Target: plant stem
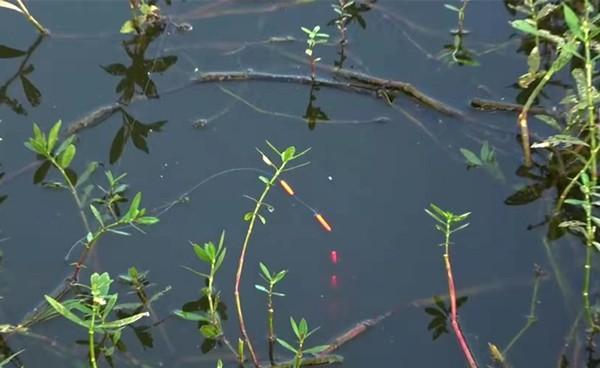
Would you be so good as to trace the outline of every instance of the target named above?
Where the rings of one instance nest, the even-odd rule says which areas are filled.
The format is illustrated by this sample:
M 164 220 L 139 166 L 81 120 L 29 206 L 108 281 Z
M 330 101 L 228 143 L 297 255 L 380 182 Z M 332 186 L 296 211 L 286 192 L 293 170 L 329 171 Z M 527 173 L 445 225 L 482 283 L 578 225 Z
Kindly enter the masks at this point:
M 79 213 L 87 233 L 91 233 L 91 228 L 89 224 L 88 220 L 83 210 L 83 205 L 81 200 L 74 185 L 72 184 L 70 179 L 63 168 L 59 164 L 53 156 L 49 155 L 48 158 L 54 167 L 58 169 L 68 186 L 69 190 L 75 201 L 78 208 Z
M 502 351 L 502 355 L 506 357 L 507 353 L 511 348 L 520 338 L 537 320 L 535 312 L 537 303 L 539 286 L 542 274 L 537 268 L 536 271 L 533 290 L 530 304 L 530 308 L 529 313 L 526 317 L 526 323 L 511 340 L 504 350 Z
M 280 167 L 276 171 L 263 191 L 256 204 L 251 216 L 239 259 L 238 264 L 235 283 L 235 288 L 234 292 L 237 312 L 239 323 L 240 331 L 250 353 L 254 366 L 258 368 L 260 365 L 250 339 L 247 333 L 243 315 L 240 294 L 240 285 L 247 249 L 254 227 L 258 213 L 262 206 L 263 202 L 269 191 L 276 181 L 278 177 L 283 171 L 287 162 L 283 161 Z
M 450 258 L 449 251 L 451 228 L 451 222 L 446 220 L 445 243 L 445 252 L 443 256 L 447 275 L 450 300 L 451 316 L 450 314 L 451 324 L 461 348 L 469 365 L 470 368 L 479 368 L 474 358 L 466 340 L 463 334 L 458 321 L 456 292 Z
M 97 368 L 96 360 L 95 356 L 94 345 L 95 341 L 94 340 L 94 329 L 95 319 L 98 309 L 98 307 L 95 301 L 93 299 L 92 304 L 93 302 L 92 310 L 92 314 L 90 322 L 88 329 L 89 341 L 90 364 L 92 368 Z
M 586 206 L 584 207 L 586 214 L 586 252 L 584 270 L 584 275 L 583 298 L 586 320 L 589 328 L 595 328 L 590 304 L 589 294 L 591 275 L 591 261 L 595 238 L 595 227 L 592 221 L 592 206 L 591 191 L 594 191 L 597 183 L 597 166 L 596 155 L 594 151 L 597 147 L 596 127 L 594 109 L 594 103 L 592 94 L 593 88 L 593 76 L 594 62 L 591 55 L 591 29 L 589 15 L 589 0 L 584 0 L 584 17 L 581 27 L 583 33 L 585 56 L 586 94 L 587 122 L 589 133 L 591 152 L 589 172 L 590 170 L 590 180 L 589 185 L 584 194 Z

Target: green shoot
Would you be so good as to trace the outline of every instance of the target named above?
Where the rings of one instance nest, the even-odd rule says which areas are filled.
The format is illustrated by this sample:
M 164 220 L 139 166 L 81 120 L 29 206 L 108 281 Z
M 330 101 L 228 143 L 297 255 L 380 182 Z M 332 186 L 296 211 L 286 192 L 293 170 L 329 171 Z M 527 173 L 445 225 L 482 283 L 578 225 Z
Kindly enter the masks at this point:
M 290 317 L 290 323 L 297 340 L 297 347 L 295 347 L 283 339 L 277 338 L 279 344 L 294 354 L 294 368 L 299 368 L 302 364 L 302 359 L 305 354 L 311 354 L 316 355 L 326 350 L 330 345 L 321 345 L 309 348 L 305 348 L 305 341 L 315 332 L 319 329 L 318 327 L 310 331 L 306 320 L 303 317 L 298 324 L 293 317 Z
M 207 286 L 201 289 L 204 298 L 206 298 L 208 303 L 208 312 L 187 312 L 180 310 L 175 311 L 176 315 L 187 320 L 199 321 L 205 323 L 200 327 L 200 331 L 205 338 L 215 340 L 219 339 L 223 333 L 221 319 L 218 309 L 220 301 L 220 295 L 214 286 L 215 275 L 223 263 L 226 252 L 224 245 L 225 233 L 224 230 L 221 234 L 217 247 L 210 241 L 206 243 L 202 246 L 196 243 L 192 243 L 193 250 L 197 258 L 201 261 L 209 264 L 210 268 L 209 274 L 202 273 L 187 267 L 185 268 L 193 273 L 206 279 Z
M 291 146 L 282 151 L 279 150 L 268 141 L 266 143 L 276 155 L 278 159 L 272 159 L 264 153 L 258 149 L 257 150 L 261 156 L 263 162 L 270 168 L 275 170 L 270 179 L 264 176 L 259 176 L 259 180 L 264 184 L 263 192 L 255 203 L 253 211 L 247 213 L 243 216 L 244 220 L 248 222 L 248 226 L 245 238 L 242 247 L 237 268 L 234 295 L 235 293 L 236 310 L 239 322 L 240 330 L 245 343 L 252 358 L 252 362 L 256 367 L 260 366 L 251 342 L 246 331 L 240 295 L 240 286 L 246 254 L 250 239 L 257 219 L 259 219 L 262 224 L 266 224 L 266 218 L 259 212 L 263 209 L 267 195 L 282 173 L 304 165 L 298 165 L 288 168 L 287 167 L 290 163 L 305 155 L 310 149 L 299 152 L 297 152 L 295 147 Z
M 97 346 L 95 339 L 95 333 L 105 334 L 114 345 L 119 341 L 123 328 L 134 323 L 141 318 L 149 316 L 148 312 L 139 313 L 126 318 L 111 321 L 107 320 L 115 307 L 118 299 L 118 294 L 109 294 L 110 285 L 113 281 L 110 277 L 108 273 L 93 273 L 90 278 L 90 286 L 80 285 L 90 290 L 90 298 L 73 299 L 62 302 L 60 302 L 49 296 L 45 295 L 46 300 L 57 313 L 75 324 L 87 329 L 88 333 L 89 353 L 90 364 L 92 368 L 97 367 L 95 346 Z
M 307 40 L 306 38 L 307 47 L 305 50 L 305 54 L 308 56 L 311 68 L 311 75 L 312 79 L 316 79 L 316 63 L 322 59 L 319 57 L 315 57 L 315 49 L 317 45 L 326 43 L 329 39 L 329 35 L 324 33 L 320 33 L 320 26 L 317 25 L 311 30 L 305 27 L 301 27 L 301 30 L 307 34 Z
M 270 271 L 266 265 L 261 262 L 259 264 L 261 271 L 260 276 L 269 284 L 266 286 L 256 284 L 254 288 L 267 294 L 268 325 L 269 355 L 272 363 L 274 363 L 273 346 L 275 341 L 274 322 L 274 313 L 273 296 L 285 296 L 285 294 L 273 291 L 276 284 L 284 279 L 288 271 L 286 270 L 282 270 L 276 273 Z

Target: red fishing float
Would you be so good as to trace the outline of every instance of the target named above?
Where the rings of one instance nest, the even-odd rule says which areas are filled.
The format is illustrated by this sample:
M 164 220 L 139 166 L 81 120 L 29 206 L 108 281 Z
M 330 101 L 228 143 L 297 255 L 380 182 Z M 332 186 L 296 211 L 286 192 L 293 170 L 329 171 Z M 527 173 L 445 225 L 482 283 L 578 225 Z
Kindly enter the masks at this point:
M 337 251 L 333 250 L 330 253 L 330 259 L 333 264 L 338 264 L 338 255 Z

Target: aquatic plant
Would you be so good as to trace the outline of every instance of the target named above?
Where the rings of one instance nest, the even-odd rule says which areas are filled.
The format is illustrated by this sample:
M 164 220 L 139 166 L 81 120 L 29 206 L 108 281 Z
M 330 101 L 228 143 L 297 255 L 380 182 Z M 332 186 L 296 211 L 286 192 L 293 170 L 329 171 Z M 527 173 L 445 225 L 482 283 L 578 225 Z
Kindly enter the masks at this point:
M 132 14 L 132 18 L 124 22 L 120 29 L 120 33 L 126 34 L 133 33 L 141 34 L 145 32 L 147 28 L 164 27 L 163 18 L 160 13 L 160 8 L 151 1 L 143 0 L 133 0 L 129 2 Z
M 322 59 L 319 57 L 315 57 L 315 49 L 317 45 L 326 43 L 329 38 L 329 35 L 324 33 L 320 33 L 320 26 L 317 25 L 311 30 L 305 27 L 301 27 L 301 30 L 306 33 L 307 37 L 306 41 L 307 45 L 305 52 L 309 59 L 312 80 L 316 78 L 316 63 Z
M 104 348 L 103 344 L 107 337 L 114 346 L 119 342 L 123 328 L 134 323 L 140 319 L 149 316 L 148 312 L 139 313 L 126 318 L 111 321 L 107 320 L 117 304 L 118 298 L 118 294 L 109 294 L 110 286 L 113 281 L 107 272 L 101 274 L 93 273 L 90 277 L 90 285 L 78 285 L 89 290 L 89 297 L 84 297 L 76 299 L 72 299 L 60 302 L 50 296 L 45 295 L 45 299 L 56 312 L 68 320 L 81 327 L 86 328 L 88 332 L 89 358 L 91 367 L 96 368 L 97 364 L 96 357 L 98 349 L 102 350 L 106 357 L 110 357 L 115 349 L 109 348 Z M 98 343 L 95 340 L 95 336 L 98 332 L 107 336 Z
M 269 353 L 269 357 L 272 364 L 274 364 L 274 360 L 273 347 L 276 340 L 274 326 L 274 315 L 275 311 L 273 301 L 273 296 L 285 296 L 285 293 L 275 292 L 274 289 L 275 285 L 284 279 L 288 271 L 286 270 L 282 270 L 278 272 L 271 272 L 264 263 L 260 262 L 259 264 L 261 272 L 260 277 L 267 282 L 267 286 L 255 284 L 256 289 L 267 294 L 267 311 L 268 331 Z
M 290 319 L 290 323 L 297 340 L 297 347 L 295 347 L 283 339 L 277 338 L 277 342 L 282 346 L 294 354 L 293 368 L 299 368 L 302 364 L 304 355 L 309 354 L 316 355 L 326 350 L 330 345 L 321 345 L 309 348 L 304 346 L 307 339 L 315 332 L 319 329 L 318 327 L 310 331 L 309 329 L 307 321 L 303 318 L 297 323 L 292 316 Z
M 24 145 L 44 160 L 40 165 L 34 175 L 34 179 L 41 182 L 47 175 L 51 167 L 56 168 L 63 180 L 53 182 L 54 187 L 65 189 L 69 191 L 75 202 L 85 230 L 86 234 L 82 241 L 85 248 L 75 264 L 75 270 L 70 280 L 77 281 L 80 272 L 90 252 L 103 235 L 110 233 L 121 235 L 130 235 L 122 229 L 127 226 L 150 225 L 157 223 L 159 218 L 151 216 L 146 216 L 146 209 L 140 207 L 142 194 L 139 192 L 134 196 L 126 213 L 119 217 L 108 208 L 108 213 L 102 213 L 93 203 L 89 204 L 89 209 L 98 224 L 94 229 L 91 225 L 84 210 L 86 206 L 82 196 L 77 187 L 91 175 L 90 167 L 96 167 L 98 163 L 91 163 L 80 177 L 70 166 L 76 154 L 76 147 L 74 143 L 75 136 L 70 136 L 59 143 L 62 121 L 58 120 L 52 127 L 47 134 L 42 131 L 37 124 L 33 124 L 33 134 Z M 120 194 L 115 194 L 120 196 L 108 200 L 109 204 L 121 199 Z M 108 175 L 109 180 L 113 175 Z
M 280 151 L 267 140 L 268 147 L 277 155 L 279 163 L 275 164 L 268 156 L 258 149 L 257 149 L 264 163 L 274 171 L 270 178 L 261 175 L 257 178 L 265 185 L 263 191 L 257 200 L 255 200 L 255 206 L 253 210 L 244 214 L 243 219 L 248 222 L 248 226 L 242 246 L 237 268 L 234 293 L 235 297 L 236 309 L 241 333 L 245 343 L 251 355 L 253 363 L 256 367 L 260 366 L 252 344 L 246 330 L 241 302 L 240 285 L 243 272 L 245 258 L 250 239 L 257 219 L 259 219 L 262 224 L 266 224 L 266 219 L 261 213 L 267 195 L 282 173 L 295 169 L 306 164 L 301 164 L 291 167 L 286 167 L 292 162 L 305 155 L 311 148 L 297 153 L 294 146 L 287 147 L 284 151 Z
M 177 310 L 173 313 L 183 319 L 202 322 L 200 327 L 200 331 L 205 338 L 211 340 L 219 340 L 223 334 L 222 323 L 221 325 L 222 318 L 219 311 L 220 299 L 220 294 L 214 286 L 215 276 L 222 264 L 224 260 L 227 250 L 224 246 L 225 232 L 222 232 L 217 247 L 211 240 L 202 246 L 196 243 L 192 243 L 193 250 L 197 258 L 201 261 L 209 264 L 210 270 L 208 274 L 200 272 L 185 266 L 183 267 L 206 280 L 206 286 L 201 289 L 202 296 L 208 303 L 208 312 L 192 312 L 181 310 Z
M 585 0 L 579 15 L 566 4 L 562 4 L 562 16 L 567 27 L 563 35 L 557 35 L 538 27 L 538 21 L 542 15 L 558 7 L 547 4 L 539 12 L 531 12 L 528 19 L 513 21 L 512 26 L 535 37 L 537 44 L 543 40 L 556 46 L 559 51 L 555 60 L 536 86 L 519 116 L 522 132 L 524 147 L 529 148 L 527 121 L 528 110 L 536 96 L 540 94 L 543 88 L 557 72 L 570 63 L 573 58 L 577 63 L 571 72 L 575 87 L 575 91 L 567 95 L 564 101 L 568 108 L 566 125 L 559 133 L 532 145 L 533 149 L 544 148 L 554 151 L 561 150 L 568 152 L 570 165 L 575 171 L 562 191 L 555 207 L 555 216 L 557 216 L 563 204 L 574 206 L 583 211 L 582 219 L 571 218 L 561 222 L 560 226 L 583 238 L 586 246 L 583 273 L 582 297 L 585 318 L 589 331 L 598 331 L 598 326 L 594 320 L 590 297 L 590 292 L 592 265 L 592 256 L 598 246 L 596 242 L 597 219 L 594 215 L 594 208 L 599 204 L 596 198 L 600 196 L 597 181 L 597 155 L 599 150 L 596 108 L 600 102 L 600 95 L 594 85 L 593 77 L 596 70 L 596 62 L 598 58 L 594 51 L 600 45 L 595 39 L 600 31 L 598 16 L 593 16 L 594 9 L 589 1 Z M 526 152 L 526 165 L 531 163 Z
M 15 11 L 23 15 L 41 34 L 46 35 L 50 32 L 40 24 L 31 14 L 26 6 L 22 0 L 14 0 L 14 3 L 7 0 L 0 0 L 0 8 L 3 8 Z
M 432 203 L 429 208 L 424 211 L 431 216 L 438 224 L 435 225 L 436 229 L 444 234 L 444 242 L 440 245 L 444 245 L 444 252 L 443 257 L 447 275 L 449 295 L 450 295 L 450 320 L 452 327 L 462 351 L 470 367 L 471 368 L 477 368 L 478 366 L 475 360 L 467 342 L 462 332 L 458 319 L 458 305 L 453 271 L 452 270 L 449 250 L 451 242 L 450 240 L 452 234 L 467 227 L 470 223 L 463 223 L 471 213 L 469 212 L 458 215 L 442 209 Z
M 464 45 L 464 38 L 470 33 L 464 28 L 466 10 L 469 0 L 462 0 L 462 4 L 460 8 L 450 4 L 444 4 L 445 7 L 450 10 L 457 13 L 458 21 L 457 28 L 450 31 L 451 35 L 453 35 L 453 43 L 443 46 L 446 52 L 442 53 L 442 56 L 448 56 L 452 62 L 462 66 L 478 66 L 479 62 L 474 57 L 473 53 Z

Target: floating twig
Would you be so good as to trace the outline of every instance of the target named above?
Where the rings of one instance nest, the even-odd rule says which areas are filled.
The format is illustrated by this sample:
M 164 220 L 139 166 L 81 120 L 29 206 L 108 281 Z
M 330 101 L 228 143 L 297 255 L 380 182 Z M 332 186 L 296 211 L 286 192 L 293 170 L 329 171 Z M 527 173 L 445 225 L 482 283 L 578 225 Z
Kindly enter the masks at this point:
M 192 83 L 212 83 L 219 82 L 252 81 L 280 82 L 322 86 L 332 88 L 358 93 L 365 93 L 383 99 L 390 93 L 402 93 L 416 100 L 425 106 L 445 115 L 453 117 L 463 117 L 462 112 L 435 99 L 420 91 L 410 83 L 394 80 L 384 79 L 349 70 L 332 68 L 334 75 L 345 80 L 336 80 L 321 78 L 311 78 L 310 76 L 290 74 L 279 74 L 249 70 L 247 71 L 232 71 L 210 72 L 202 73 L 192 78 Z

